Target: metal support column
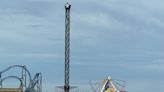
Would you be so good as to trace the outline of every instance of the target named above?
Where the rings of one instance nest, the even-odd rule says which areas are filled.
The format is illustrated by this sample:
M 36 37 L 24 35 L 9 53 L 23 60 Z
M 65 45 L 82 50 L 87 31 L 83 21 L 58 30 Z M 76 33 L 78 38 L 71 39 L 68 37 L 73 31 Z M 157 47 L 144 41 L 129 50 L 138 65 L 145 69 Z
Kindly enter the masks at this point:
M 2 76 L 0 72 L 0 88 L 2 88 Z
M 70 57 L 70 11 L 71 5 L 68 3 L 66 3 L 65 6 L 65 77 L 64 81 L 65 81 L 64 87 L 64 91 L 67 92 L 69 92 L 70 88 L 69 83 L 69 75 L 70 67 L 69 69 Z

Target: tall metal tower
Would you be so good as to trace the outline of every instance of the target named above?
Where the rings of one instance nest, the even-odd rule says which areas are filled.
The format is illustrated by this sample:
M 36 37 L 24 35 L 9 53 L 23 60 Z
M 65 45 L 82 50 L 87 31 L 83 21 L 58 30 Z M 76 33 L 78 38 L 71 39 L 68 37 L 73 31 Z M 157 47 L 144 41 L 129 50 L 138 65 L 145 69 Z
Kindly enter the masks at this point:
M 64 74 L 65 72 L 64 77 L 64 86 L 56 86 L 57 90 L 59 88 L 60 89 L 64 89 L 64 92 L 68 92 L 73 89 L 79 90 L 78 89 L 78 87 L 76 86 L 71 86 L 69 85 L 70 75 L 69 77 L 70 73 L 70 13 L 71 5 L 67 2 L 65 5 L 65 65 Z
M 67 2 L 65 5 L 65 72 L 64 70 L 65 74 L 64 82 L 65 80 L 64 89 L 65 92 L 69 92 L 70 88 L 69 82 L 69 78 L 70 66 L 69 68 L 70 62 L 70 13 L 71 5 Z

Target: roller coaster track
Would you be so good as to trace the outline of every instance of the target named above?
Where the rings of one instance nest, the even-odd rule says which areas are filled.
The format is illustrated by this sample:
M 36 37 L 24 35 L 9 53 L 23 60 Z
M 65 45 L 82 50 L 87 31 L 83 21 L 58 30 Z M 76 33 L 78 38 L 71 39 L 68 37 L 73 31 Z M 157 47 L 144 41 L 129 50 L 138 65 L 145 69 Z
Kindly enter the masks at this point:
M 23 69 L 28 73 L 30 81 L 32 80 L 31 75 L 29 71 L 25 66 L 19 65 L 12 65 L 14 66 L 10 66 L 5 69 L 4 70 L 0 72 L 0 75 L 5 72 L 9 71 L 10 69 L 18 67 Z
M 30 85 L 26 90 L 25 92 L 32 92 L 30 91 L 34 92 L 35 91 L 34 88 L 37 84 L 37 87 L 38 91 L 36 92 L 41 92 L 42 80 L 41 82 L 42 78 L 41 73 L 36 73 Z
M 8 76 L 3 78 L 2 77 L 1 82 L 2 82 L 6 80 L 11 78 L 16 79 L 20 81 L 20 87 L 19 87 L 20 89 L 23 85 L 22 80 L 23 79 L 16 76 Z
M 2 71 L 0 73 L 0 85 L 2 89 L 2 82 L 6 80 L 7 79 L 11 78 L 16 79 L 20 81 L 20 87 L 18 88 L 22 88 L 20 89 L 24 90 L 24 92 L 41 92 L 42 90 L 41 91 L 42 87 L 42 77 L 41 73 L 36 73 L 33 79 L 32 79 L 31 75 L 29 71 L 26 67 L 27 66 L 17 65 L 12 65 L 14 66 L 10 66 L 6 68 Z M 13 76 L 7 76 L 2 78 L 2 74 L 14 68 L 18 68 L 17 67 L 22 69 L 22 76 L 21 77 Z M 26 82 L 27 84 L 26 79 L 26 73 L 27 73 L 29 78 L 28 87 L 26 87 Z

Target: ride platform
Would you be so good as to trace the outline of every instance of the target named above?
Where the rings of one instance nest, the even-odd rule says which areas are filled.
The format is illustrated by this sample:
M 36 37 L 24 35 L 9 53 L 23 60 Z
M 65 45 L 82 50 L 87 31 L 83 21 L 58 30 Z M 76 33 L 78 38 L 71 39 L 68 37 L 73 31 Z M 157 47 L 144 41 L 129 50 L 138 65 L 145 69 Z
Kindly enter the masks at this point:
M 23 92 L 23 90 L 19 88 L 0 88 L 0 92 Z

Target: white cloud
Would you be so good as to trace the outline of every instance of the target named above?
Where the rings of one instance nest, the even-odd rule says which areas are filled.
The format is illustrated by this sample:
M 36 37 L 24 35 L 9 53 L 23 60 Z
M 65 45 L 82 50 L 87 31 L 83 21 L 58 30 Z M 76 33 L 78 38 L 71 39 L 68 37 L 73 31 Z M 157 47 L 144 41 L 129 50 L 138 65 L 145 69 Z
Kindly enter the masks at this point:
M 128 80 L 126 88 L 127 88 L 127 91 L 132 92 L 145 92 L 156 91 L 157 90 L 161 92 L 164 90 L 163 87 L 163 85 L 164 83 L 159 80 L 149 80 L 143 79 L 145 80 L 139 79 L 141 80 Z M 140 76 L 142 76 L 141 74 Z
M 72 18 L 71 27 L 71 59 L 71 63 L 73 70 L 75 80 L 82 80 L 93 79 L 111 74 L 129 79 L 127 90 L 132 91 L 143 91 L 147 90 L 148 92 L 159 89 L 162 92 L 162 76 L 164 68 L 163 59 L 163 38 L 164 40 L 163 33 L 164 25 L 162 8 L 163 10 L 163 1 L 161 0 L 152 1 L 148 0 L 131 0 L 133 1 L 126 0 L 122 1 L 118 0 L 109 0 L 101 1 L 97 0 L 81 1 L 73 0 L 72 3 L 71 20 Z M 53 92 L 56 84 L 52 83 L 49 83 L 49 78 L 55 76 L 61 76 L 61 71 L 59 72 L 60 67 L 64 67 L 55 62 L 64 60 L 64 7 L 65 1 L 39 0 L 32 0 L 26 1 L 18 0 L 6 1 L 2 0 L 0 7 L 0 40 L 1 44 L 0 48 L 1 66 L 6 65 L 10 62 L 19 63 L 24 60 L 24 64 L 32 65 L 32 70 L 37 69 L 46 73 L 47 79 L 44 83 L 43 90 L 45 91 Z M 46 65 L 44 69 L 51 69 L 47 71 L 40 69 L 41 65 Z M 33 64 L 29 64 L 28 61 L 32 62 L 37 61 L 45 61 L 47 62 L 38 62 Z M 157 87 L 152 87 L 152 83 L 161 85 Z M 155 78 L 160 81 L 146 80 L 143 79 L 150 79 Z M 49 61 L 53 61 L 54 67 L 50 62 Z M 55 81 L 59 81 L 59 80 L 51 78 Z
M 20 58 L 27 57 L 25 58 L 29 57 L 42 58 L 60 58 L 62 57 L 58 54 L 44 53 L 2 53 L 4 54 L 0 54 L 2 56 L 16 57 L 22 57 Z
M 110 21 L 109 17 L 105 14 L 101 13 L 103 12 L 98 12 L 96 13 L 92 13 L 88 14 L 90 13 L 86 14 L 74 14 L 75 21 L 77 22 L 77 21 L 84 24 L 95 27 L 103 27 L 108 28 L 110 25 Z

